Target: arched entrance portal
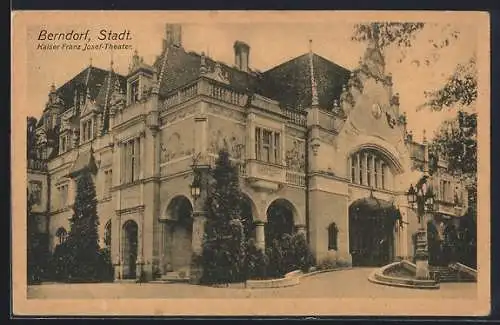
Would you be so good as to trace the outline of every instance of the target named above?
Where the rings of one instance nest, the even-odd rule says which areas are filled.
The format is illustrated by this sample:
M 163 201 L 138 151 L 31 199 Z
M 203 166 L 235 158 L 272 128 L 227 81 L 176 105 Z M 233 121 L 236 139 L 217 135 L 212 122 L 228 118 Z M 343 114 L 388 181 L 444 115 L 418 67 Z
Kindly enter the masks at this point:
M 183 273 L 187 276 L 189 273 L 192 255 L 192 241 L 193 221 L 192 216 L 193 208 L 188 198 L 184 196 L 177 196 L 171 200 L 166 210 L 167 219 L 162 222 L 162 241 L 163 245 L 162 264 L 162 273 L 175 272 Z
M 122 253 L 123 259 L 123 278 L 128 279 L 136 278 L 136 264 L 138 252 L 138 226 L 136 222 L 132 220 L 128 220 L 123 226 L 123 249 Z
M 352 256 L 352 262 L 353 266 L 381 266 L 390 263 L 394 257 L 394 230 L 396 220 L 400 217 L 399 211 L 389 202 L 370 197 L 357 200 L 349 206 L 349 245 Z
M 294 207 L 289 201 L 282 199 L 277 200 L 273 201 L 267 210 L 267 223 L 265 227 L 265 234 L 266 246 L 269 246 L 275 239 L 279 239 L 285 234 L 293 234 L 295 230 L 294 221 Z

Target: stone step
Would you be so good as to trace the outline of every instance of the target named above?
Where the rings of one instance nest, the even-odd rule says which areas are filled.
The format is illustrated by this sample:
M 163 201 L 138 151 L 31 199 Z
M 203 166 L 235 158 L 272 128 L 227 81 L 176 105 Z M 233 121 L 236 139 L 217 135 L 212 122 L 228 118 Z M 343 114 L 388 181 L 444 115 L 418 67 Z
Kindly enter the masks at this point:
M 467 274 L 463 273 L 464 272 L 459 273 L 459 271 L 453 269 L 446 266 L 431 266 L 430 268 L 432 272 L 433 272 L 439 273 L 439 278 L 440 282 L 471 282 L 475 281 L 472 277 Z
M 183 272 L 167 272 L 167 273 L 161 276 L 159 280 L 161 281 L 178 282 L 185 282 L 189 281 L 189 275 Z

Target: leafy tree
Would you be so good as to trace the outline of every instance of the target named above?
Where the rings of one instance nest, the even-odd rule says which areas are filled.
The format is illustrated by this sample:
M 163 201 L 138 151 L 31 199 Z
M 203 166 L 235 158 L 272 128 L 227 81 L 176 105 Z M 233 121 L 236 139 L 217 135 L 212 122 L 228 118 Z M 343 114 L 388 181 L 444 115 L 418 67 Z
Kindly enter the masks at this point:
M 448 168 L 449 172 L 459 175 L 468 188 L 468 210 L 465 216 L 461 217 L 459 230 L 463 235 L 462 239 L 458 243 L 459 259 L 470 266 L 475 267 L 476 263 L 477 215 L 477 114 L 459 111 L 454 119 L 444 122 L 438 130 L 434 139 L 430 144 L 430 151 L 435 156 L 442 156 L 446 158 L 449 164 Z
M 205 283 L 227 283 L 243 281 L 246 275 L 245 259 L 246 255 L 246 241 L 242 214 L 243 196 L 239 186 L 239 176 L 237 167 L 232 164 L 227 151 L 221 151 L 212 172 L 213 180 L 207 201 L 207 220 L 205 226 L 205 236 L 203 245 L 202 256 L 203 275 L 201 281 Z
M 374 23 L 355 24 L 352 38 L 354 41 L 365 42 L 370 41 L 374 42 L 378 45 L 382 52 L 387 52 L 389 48 L 398 49 L 400 56 L 397 62 L 401 62 L 406 59 L 408 51 L 413 47 L 418 36 L 422 34 L 426 29 L 433 31 L 432 35 L 439 35 L 437 38 L 432 36 L 427 40 L 431 46 L 426 56 L 420 60 L 414 60 L 415 65 L 420 67 L 421 61 L 428 66 L 438 61 L 440 57 L 439 50 L 448 46 L 460 37 L 460 33 L 450 24 L 436 24 L 417 22 L 378 22 Z M 451 108 L 459 105 L 464 106 L 469 106 L 474 103 L 477 97 L 477 75 L 476 58 L 474 54 L 467 62 L 458 64 L 454 72 L 442 87 L 434 90 L 430 90 L 423 93 L 427 100 L 420 106 L 436 110 L 441 110 L 444 108 Z
M 434 156 L 441 155 L 447 159 L 449 172 L 456 174 L 462 177 L 470 189 L 469 202 L 469 207 L 474 211 L 476 210 L 477 188 L 477 113 L 468 113 L 464 111 L 459 111 L 455 119 L 445 121 L 437 131 L 433 140 L 430 144 L 430 151 Z
M 442 87 L 436 90 L 424 92 L 427 100 L 421 107 L 428 107 L 434 110 L 439 111 L 445 108 L 450 108 L 455 105 L 461 107 L 468 107 L 475 103 L 478 94 L 476 57 L 474 55 L 469 61 L 464 64 L 457 65 L 456 69 L 452 76 L 450 76 Z

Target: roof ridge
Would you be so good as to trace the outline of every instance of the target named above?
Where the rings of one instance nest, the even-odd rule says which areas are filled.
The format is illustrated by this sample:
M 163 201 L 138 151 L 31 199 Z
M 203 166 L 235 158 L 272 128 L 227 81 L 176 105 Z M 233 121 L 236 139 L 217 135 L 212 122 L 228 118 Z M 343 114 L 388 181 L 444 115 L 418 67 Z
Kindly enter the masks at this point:
M 313 50 L 310 50 L 309 55 L 310 74 L 311 90 L 311 106 L 316 108 L 319 104 L 318 94 L 317 90 L 317 86 L 315 77 L 314 64 L 314 55 L 312 51 Z
M 107 112 L 109 93 L 110 93 L 113 76 L 114 71 L 113 71 L 112 67 L 109 72 L 109 74 L 107 78 L 108 82 L 107 89 L 105 89 L 105 97 L 102 118 L 101 124 L 102 122 L 102 127 L 104 127 L 104 123 L 106 118 L 106 110 Z

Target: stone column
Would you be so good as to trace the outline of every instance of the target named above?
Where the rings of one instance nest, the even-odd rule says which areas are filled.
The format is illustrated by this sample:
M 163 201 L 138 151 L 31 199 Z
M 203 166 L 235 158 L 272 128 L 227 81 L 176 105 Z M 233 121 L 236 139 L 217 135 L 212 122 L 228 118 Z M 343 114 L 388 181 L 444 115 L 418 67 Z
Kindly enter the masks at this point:
M 137 280 L 142 280 L 142 276 L 144 265 L 144 254 L 143 249 L 144 243 L 143 245 L 144 237 L 144 221 L 143 223 L 144 216 L 141 214 L 138 227 L 137 242 L 137 250 L 136 271 L 136 276 Z
M 295 224 L 296 232 L 299 234 L 301 234 L 305 236 L 307 235 L 306 232 L 306 225 L 304 224 L 297 224 L 296 226 Z
M 206 212 L 202 211 L 193 212 L 193 219 L 192 242 L 192 250 L 194 254 L 201 254 L 202 250 L 204 231 L 206 219 Z
M 159 236 L 159 266 L 160 274 L 162 275 L 166 273 L 165 266 L 165 252 L 166 226 L 166 222 L 164 221 L 159 221 L 159 227 L 160 231 Z
M 254 222 L 255 226 L 255 236 L 256 236 L 255 240 L 256 246 L 258 249 L 265 250 L 265 223 L 261 220 L 257 220 Z
M 121 231 L 121 219 L 119 215 L 115 215 L 115 216 L 112 220 L 111 243 L 112 257 L 113 261 L 114 271 L 114 280 L 120 280 L 123 274 L 122 265 L 122 260 L 120 242 L 122 234 Z
M 198 284 L 201 278 L 203 271 L 203 269 L 199 259 L 202 253 L 204 231 L 206 219 L 206 211 L 194 211 L 193 214 L 192 252 L 192 258 L 190 270 L 190 283 L 194 284 Z

